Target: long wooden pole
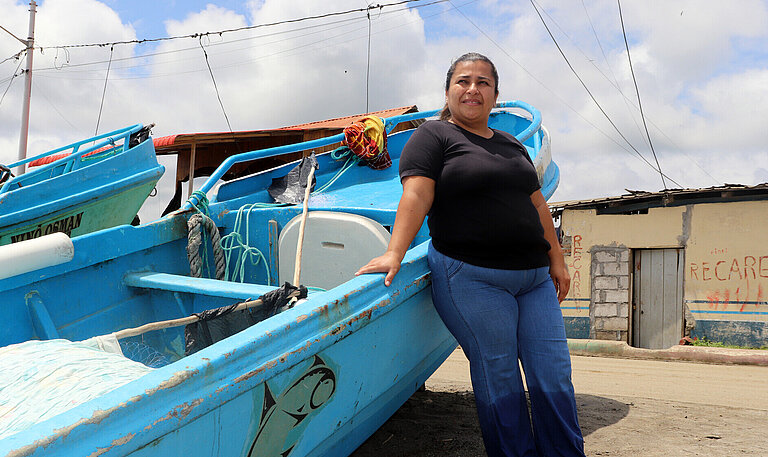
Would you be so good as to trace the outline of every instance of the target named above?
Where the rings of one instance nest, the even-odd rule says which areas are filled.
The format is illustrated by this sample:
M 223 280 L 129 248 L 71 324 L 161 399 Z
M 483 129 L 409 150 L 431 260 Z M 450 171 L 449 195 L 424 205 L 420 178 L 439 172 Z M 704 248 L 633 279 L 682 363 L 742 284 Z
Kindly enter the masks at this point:
M 113 333 L 118 340 L 143 334 L 147 332 L 186 325 L 199 321 L 198 317 L 193 315 L 188 317 L 145 324 L 139 327 L 126 329 Z M 239 311 L 263 305 L 263 302 L 260 298 L 255 300 L 249 301 L 239 303 L 233 311 Z M 295 291 L 288 295 L 291 299 L 298 297 L 300 291 Z
M 305 227 L 308 213 L 308 204 L 315 167 L 312 166 L 309 173 L 304 199 L 302 217 L 300 225 L 299 235 L 296 254 L 294 275 L 292 284 L 298 287 L 300 278 L 302 252 Z
M 188 195 L 188 198 L 190 198 L 194 191 L 194 178 L 195 172 L 196 150 L 196 143 L 194 139 L 191 145 L 189 167 Z

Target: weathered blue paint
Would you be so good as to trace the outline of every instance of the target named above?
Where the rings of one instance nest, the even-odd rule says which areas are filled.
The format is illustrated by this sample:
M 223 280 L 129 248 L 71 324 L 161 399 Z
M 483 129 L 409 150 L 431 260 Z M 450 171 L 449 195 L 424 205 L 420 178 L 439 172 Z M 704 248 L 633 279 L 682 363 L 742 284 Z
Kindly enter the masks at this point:
M 567 338 L 572 339 L 588 339 L 590 336 L 590 317 L 575 317 L 563 316 Z
M 0 441 L 0 456 L 155 456 L 159 455 L 220 456 L 347 456 L 371 434 L 429 377 L 457 345 L 431 304 L 430 275 L 426 259 L 428 232 L 422 227 L 391 287 L 384 287 L 381 274 L 357 276 L 330 290 L 311 294 L 307 301 L 185 358 L 178 328 L 147 334 L 143 342 L 167 357 L 170 363 L 107 394 Z M 248 268 L 244 284 L 188 277 L 186 221 L 192 212 L 183 210 L 140 227 L 122 226 L 74 238 L 75 256 L 71 262 L 0 280 L 5 323 L 0 331 L 0 346 L 54 336 L 76 340 L 173 318 L 251 298 L 270 289 L 263 266 Z M 396 174 L 400 151 L 411 131 L 389 136 L 393 167 L 380 171 L 355 166 L 324 193 L 312 195 L 309 208 L 364 214 L 391 228 L 402 189 Z M 283 176 L 293 164 L 222 185 L 211 199 L 210 214 L 224 235 L 232 231 L 236 210 L 246 203 L 269 202 L 266 188 L 274 177 Z M 296 206 L 258 209 L 249 212 L 248 236 L 259 250 L 269 253 L 269 231 L 278 231 L 302 209 Z M 549 141 L 538 127 L 530 133 L 541 138 L 525 145 L 544 176 L 557 177 L 542 149 Z M 509 113 L 493 115 L 493 125 L 516 134 L 528 130 L 532 121 Z M 342 165 L 321 155 L 318 185 L 328 182 Z M 287 152 L 282 148 L 252 153 L 248 157 Z M 319 146 L 316 141 L 290 147 L 296 151 Z M 551 180 L 543 187 L 555 190 Z
M 704 338 L 713 342 L 720 342 L 727 345 L 732 345 L 746 347 L 764 347 L 768 346 L 768 322 L 756 321 L 748 321 L 697 319 L 694 328 L 691 333 L 691 338 Z
M 25 174 L 8 180 L 0 188 L 0 245 L 21 241 L 60 231 L 75 236 L 114 226 L 130 223 L 164 171 L 164 167 L 158 164 L 151 137 L 129 147 L 131 136 L 142 130 L 142 125 L 134 125 L 62 147 L 9 165 L 12 168 L 45 157 L 61 153 L 72 153 L 54 162 L 31 170 Z

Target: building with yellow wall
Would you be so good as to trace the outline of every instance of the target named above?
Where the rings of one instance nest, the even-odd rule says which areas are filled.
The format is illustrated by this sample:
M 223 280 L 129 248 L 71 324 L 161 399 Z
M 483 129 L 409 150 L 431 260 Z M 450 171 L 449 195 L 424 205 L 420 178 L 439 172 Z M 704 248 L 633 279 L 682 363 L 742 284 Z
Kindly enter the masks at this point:
M 618 197 L 551 204 L 553 215 L 560 220 L 559 233 L 572 279 L 571 291 L 561 306 L 569 338 L 592 338 L 625 341 L 636 347 L 665 348 L 677 344 L 683 335 L 744 346 L 768 346 L 768 183 L 755 186 L 728 186 L 704 189 L 671 190 L 657 193 L 635 192 Z

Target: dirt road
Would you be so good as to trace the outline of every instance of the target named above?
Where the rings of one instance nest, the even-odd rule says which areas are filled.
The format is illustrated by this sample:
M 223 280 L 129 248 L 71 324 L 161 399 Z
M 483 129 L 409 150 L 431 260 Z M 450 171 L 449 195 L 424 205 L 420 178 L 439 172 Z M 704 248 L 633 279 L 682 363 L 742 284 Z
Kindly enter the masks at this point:
M 707 456 L 768 456 L 768 367 L 702 364 L 698 363 L 573 356 L 573 379 L 587 456 L 638 457 Z M 427 382 L 425 391 L 417 392 L 385 425 L 354 453 L 353 457 L 394 456 L 484 456 L 469 377 L 468 363 L 458 349 Z

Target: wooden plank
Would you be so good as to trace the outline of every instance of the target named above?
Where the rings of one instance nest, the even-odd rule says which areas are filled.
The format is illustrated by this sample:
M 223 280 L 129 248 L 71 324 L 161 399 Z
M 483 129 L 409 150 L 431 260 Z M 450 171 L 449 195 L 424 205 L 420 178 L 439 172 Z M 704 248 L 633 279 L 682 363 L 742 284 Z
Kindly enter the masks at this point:
M 278 224 L 276 220 L 268 220 L 269 246 L 269 257 L 270 285 L 278 285 L 279 267 L 279 235 Z
M 642 250 L 635 250 L 633 256 L 632 304 L 632 327 L 632 333 L 630 342 L 632 346 L 641 347 L 640 336 L 640 324 L 641 320 L 640 316 L 641 298 L 641 274 Z
M 678 314 L 676 335 L 677 334 L 681 339 L 684 334 L 684 297 L 683 299 L 684 292 L 683 281 L 684 283 L 685 251 L 682 249 L 677 249 L 677 280 L 676 301 L 675 305 Z M 679 340 L 674 343 L 675 344 L 679 343 Z
M 648 347 L 652 349 L 657 349 L 663 347 L 663 304 L 664 300 L 663 287 L 663 271 L 664 267 L 663 258 L 663 252 L 660 250 L 650 250 L 649 253 L 651 258 L 650 265 L 650 287 L 649 308 L 645 314 L 648 326 Z
M 188 198 L 192 196 L 194 184 L 194 178 L 196 155 L 196 143 L 193 142 L 191 146 L 189 169 L 188 193 L 187 196 Z
M 662 292 L 663 297 L 662 312 L 662 344 L 661 348 L 668 348 L 678 343 L 681 336 L 678 332 L 680 317 L 679 313 L 681 309 L 677 304 L 678 274 L 678 254 L 677 249 L 666 249 L 662 250 L 663 259 Z
M 654 310 L 653 283 L 654 280 L 653 275 L 653 253 L 649 250 L 643 250 L 641 256 L 641 298 L 640 321 L 640 347 L 648 348 L 652 347 L 653 341 L 653 330 L 654 326 L 653 319 Z

